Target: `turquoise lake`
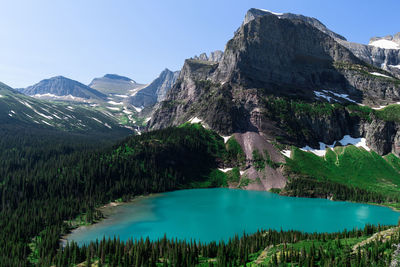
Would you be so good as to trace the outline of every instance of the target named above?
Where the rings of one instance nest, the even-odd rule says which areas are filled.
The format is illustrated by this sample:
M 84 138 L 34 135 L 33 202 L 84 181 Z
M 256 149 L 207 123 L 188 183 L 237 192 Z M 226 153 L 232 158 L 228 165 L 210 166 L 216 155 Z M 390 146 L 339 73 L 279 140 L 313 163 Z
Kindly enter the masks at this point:
M 373 224 L 390 225 L 397 224 L 400 213 L 385 207 L 320 199 L 282 197 L 274 193 L 217 188 L 219 189 L 198 189 L 169 192 L 139 199 L 131 203 L 113 208 L 112 214 L 106 219 L 97 224 L 76 229 L 67 237 L 69 241 L 73 240 L 81 245 L 90 241 L 107 237 L 119 236 L 121 240 L 132 239 L 149 236 L 151 240 L 162 238 L 166 232 L 168 238 L 191 239 L 199 240 L 203 242 L 227 240 L 237 234 L 256 232 L 258 229 L 297 230 L 308 232 L 333 232 L 346 229 L 361 228 L 368 223 Z

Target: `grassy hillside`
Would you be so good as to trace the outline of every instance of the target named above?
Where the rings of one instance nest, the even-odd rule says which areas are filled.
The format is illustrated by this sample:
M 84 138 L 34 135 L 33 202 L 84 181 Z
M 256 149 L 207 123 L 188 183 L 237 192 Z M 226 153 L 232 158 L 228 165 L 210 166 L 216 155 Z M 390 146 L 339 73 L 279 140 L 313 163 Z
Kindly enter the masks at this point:
M 324 157 L 320 157 L 310 152 L 306 152 L 296 148 L 292 148 L 292 156 L 287 161 L 286 167 L 293 177 L 305 177 L 314 179 L 321 182 L 327 181 L 386 195 L 400 195 L 400 172 L 400 159 L 392 154 L 383 157 L 372 151 L 369 152 L 362 148 L 358 148 L 354 146 L 347 146 L 345 147 L 337 147 L 333 149 L 329 149 Z

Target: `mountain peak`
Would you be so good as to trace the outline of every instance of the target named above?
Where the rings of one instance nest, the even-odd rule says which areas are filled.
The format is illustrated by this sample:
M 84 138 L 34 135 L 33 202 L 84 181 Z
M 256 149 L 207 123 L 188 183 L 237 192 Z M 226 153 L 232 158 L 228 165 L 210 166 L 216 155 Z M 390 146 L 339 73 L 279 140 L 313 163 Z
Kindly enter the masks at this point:
M 300 20 L 309 24 L 326 34 L 332 37 L 332 38 L 346 41 L 346 38 L 330 30 L 321 22 L 318 19 L 297 14 L 289 13 L 279 13 L 271 11 L 264 9 L 250 8 L 252 9 L 249 9 L 245 16 L 245 18 L 243 24 L 244 25 L 257 18 L 267 16 L 275 16 L 279 18 L 279 19 Z
M 224 53 L 220 50 L 217 50 L 215 51 L 209 53 L 211 54 L 207 55 L 206 53 L 201 53 L 198 57 L 197 55 L 192 58 L 193 59 L 202 61 L 219 62 L 221 61 Z
M 128 77 L 122 76 L 115 74 L 107 74 L 102 77 L 106 78 L 116 80 L 133 81 L 135 84 L 136 82 L 129 78 Z
M 45 79 L 36 84 L 19 90 L 23 93 L 32 96 L 42 97 L 44 95 L 50 95 L 56 97 L 64 97 L 69 96 L 77 97 L 83 99 L 104 99 L 105 95 L 79 82 L 60 75 L 46 79 Z

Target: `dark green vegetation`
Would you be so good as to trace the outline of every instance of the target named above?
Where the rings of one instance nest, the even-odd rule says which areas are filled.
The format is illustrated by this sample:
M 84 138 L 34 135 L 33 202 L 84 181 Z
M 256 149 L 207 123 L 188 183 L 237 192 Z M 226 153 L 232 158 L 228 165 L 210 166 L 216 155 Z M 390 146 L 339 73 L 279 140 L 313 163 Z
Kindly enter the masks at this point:
M 172 240 L 165 238 L 155 242 L 141 239 L 123 242 L 116 238 L 92 242 L 88 246 L 78 247 L 75 243 L 69 244 L 63 250 L 59 250 L 55 257 L 56 266 L 71 266 L 78 263 L 82 263 L 86 266 L 93 263 L 102 266 L 245 266 L 373 266 L 387 266 L 391 262 L 394 249 L 393 245 L 400 242 L 398 229 L 387 230 L 388 234 L 383 242 L 365 242 L 367 238 L 380 231 L 386 230 L 388 227 L 376 227 L 367 225 L 364 229 L 328 234 L 308 234 L 296 231 L 280 232 L 271 230 L 267 231 L 260 231 L 252 235 L 245 234 L 241 237 L 236 236 L 227 242 L 205 244 L 192 241 L 186 241 Z M 353 248 L 359 243 L 359 248 Z
M 28 266 L 34 264 L 41 266 L 64 266 L 68 264 L 104 259 L 105 265 L 113 266 L 158 264 L 191 265 L 196 263 L 224 266 L 229 264 L 240 265 L 251 262 L 267 247 L 274 244 L 295 243 L 305 240 L 316 242 L 325 236 L 329 242 L 336 238 L 345 239 L 366 237 L 378 229 L 366 232 L 352 232 L 333 235 L 310 235 L 294 232 L 281 233 L 269 231 L 234 239 L 226 244 L 200 244 L 187 241 L 162 240 L 158 242 L 142 241 L 105 241 L 92 244 L 88 247 L 79 248 L 73 244 L 60 251 L 59 238 L 72 227 L 71 221 L 80 216 L 89 224 L 102 216 L 95 208 L 116 199 L 128 200 L 137 195 L 194 187 L 215 187 L 226 186 L 227 182 L 239 183 L 240 173 L 237 167 L 226 173 L 216 170 L 220 166 L 229 167 L 242 166 L 245 162 L 244 154 L 236 140 L 232 138 L 225 144 L 219 135 L 203 128 L 200 124 L 184 124 L 179 127 L 146 133 L 140 136 L 132 136 L 114 146 L 98 137 L 73 134 L 43 128 L 3 127 L 0 132 L 0 200 L 0 266 Z M 332 188 L 323 183 L 317 191 L 321 192 L 327 188 L 333 192 L 346 192 L 333 198 L 348 200 L 382 202 L 388 201 L 367 187 L 347 192 L 351 185 L 342 185 L 338 175 Z M 347 250 L 338 248 L 329 257 L 321 253 L 317 255 L 312 251 L 294 255 L 285 259 L 270 257 L 272 263 L 285 261 L 304 262 L 314 257 L 315 262 L 328 261 L 338 265 L 349 255 Z M 387 248 L 383 254 L 360 253 L 360 260 L 384 263 L 390 254 Z M 319 181 L 304 172 L 304 180 L 294 179 L 298 184 L 288 184 L 302 191 L 305 178 L 322 183 L 330 177 Z M 268 155 L 262 160 L 261 152 L 255 152 L 256 164 L 274 166 Z M 396 157 L 387 156 L 388 164 L 395 170 L 400 169 L 400 163 Z M 289 166 L 296 171 L 297 160 Z M 250 180 L 243 177 L 241 187 Z M 299 166 L 298 174 L 307 167 Z M 354 195 L 363 197 L 354 200 Z M 325 250 L 326 244 L 319 243 Z M 311 161 L 321 159 L 311 157 Z M 395 193 L 386 188 L 388 193 Z M 308 196 L 321 196 L 317 194 Z
M 171 128 L 131 137 L 112 147 L 97 149 L 92 145 L 85 146 L 62 136 L 49 136 L 34 134 L 30 138 L 25 132 L 20 135 L 3 133 L 0 144 L 0 175 L 0 197 L 1 201 L 0 212 L 0 264 L 4 266 L 22 266 L 29 265 L 28 258 L 41 266 L 48 266 L 52 264 L 58 248 L 60 235 L 68 230 L 69 226 L 65 221 L 73 219 L 80 214 L 84 214 L 89 223 L 98 217 L 95 207 L 117 199 L 128 200 L 135 196 L 155 192 L 162 192 L 176 189 L 203 186 L 223 186 L 226 182 L 225 174 L 216 170 L 219 162 L 232 162 L 230 157 L 238 158 L 236 154 L 227 154 L 223 140 L 219 135 L 203 128 L 197 124 L 189 124 L 178 128 Z M 36 242 L 31 248 L 27 245 L 35 238 Z M 67 145 L 72 142 L 77 145 Z

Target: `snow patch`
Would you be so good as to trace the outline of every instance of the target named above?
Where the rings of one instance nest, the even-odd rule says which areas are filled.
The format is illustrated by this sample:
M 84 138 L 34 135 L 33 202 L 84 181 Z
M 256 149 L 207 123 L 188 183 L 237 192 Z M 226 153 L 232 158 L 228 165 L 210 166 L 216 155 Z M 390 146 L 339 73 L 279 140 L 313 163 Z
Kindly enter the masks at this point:
M 112 128 L 109 124 L 105 123 L 104 124 L 105 126 L 110 129 Z
M 385 49 L 400 49 L 400 45 L 394 42 L 389 40 L 381 39 L 382 40 L 377 40 L 370 43 L 369 44 L 369 45 Z
M 138 112 L 141 112 L 143 109 L 143 107 L 138 108 L 140 107 L 135 107 L 134 105 L 134 109 Z
M 225 173 L 232 170 L 234 168 L 226 168 L 224 169 L 220 168 L 217 170 L 219 170 Z
M 121 109 L 117 107 L 108 107 L 107 105 L 107 108 L 111 110 L 118 111 Z
M 230 136 L 220 136 L 224 139 L 224 143 L 228 143 L 226 142 L 232 137 Z
M 128 110 L 124 109 L 123 112 L 124 113 L 130 115 L 128 114 L 132 114 L 132 112 Z
M 35 109 L 33 109 L 34 112 L 43 117 L 47 119 L 48 119 L 52 120 L 53 118 L 53 117 L 45 115 L 45 114 L 39 112 Z
M 400 65 L 388 65 L 389 67 L 396 68 L 400 69 Z M 1 96 L 0 95 L 0 97 L 1 97 Z
M 28 107 L 29 108 L 33 109 L 33 107 L 28 103 L 24 101 L 20 100 L 18 100 L 20 103 Z
M 191 123 L 201 123 L 202 121 L 202 120 L 196 117 L 193 118 L 188 121 Z
M 366 139 L 364 138 L 353 138 L 349 135 L 345 135 L 342 140 L 338 141 L 343 145 L 353 145 L 357 147 L 362 147 L 366 150 L 368 151 L 372 150 L 366 145 Z
M 320 147 L 319 149 L 315 149 L 308 146 L 306 146 L 302 148 L 300 148 L 301 150 L 311 152 L 319 156 L 324 156 L 326 153 L 326 149 L 329 148 L 334 148 L 335 144 L 339 141 L 341 145 L 345 146 L 349 145 L 353 145 L 357 147 L 362 147 L 366 150 L 368 151 L 372 150 L 366 145 L 366 139 L 364 138 L 354 138 L 349 135 L 345 135 L 341 140 L 335 141 L 334 141 L 332 145 L 328 145 L 324 143 L 320 142 L 319 143 Z
M 315 96 L 317 97 L 326 99 L 329 103 L 330 101 L 332 98 L 332 97 L 326 95 L 322 92 L 318 91 L 314 91 Z
M 99 120 L 99 119 L 92 117 L 91 116 L 92 119 L 101 124 L 103 124 L 102 121 Z
M 291 150 L 284 150 L 280 152 L 285 156 L 289 158 L 291 157 Z
M 115 96 L 122 98 L 128 98 L 129 96 L 128 95 L 124 95 L 116 94 Z
M 331 102 L 331 99 L 335 100 L 337 100 L 327 94 L 331 94 L 338 98 L 344 99 L 351 102 L 356 103 L 358 103 L 357 102 L 351 99 L 348 94 L 342 94 L 336 93 L 332 91 L 327 90 L 323 90 L 321 91 L 314 91 L 315 96 L 317 97 L 326 99 L 329 102 Z
M 145 123 L 148 123 L 151 119 L 151 117 L 149 117 L 145 119 Z
M 380 110 L 385 108 L 389 105 L 385 105 L 386 106 L 375 107 L 371 108 L 375 110 Z M 396 102 L 395 104 L 400 104 L 400 102 Z M 390 105 L 394 105 L 392 104 L 391 104 Z
M 279 16 L 283 15 L 285 13 L 279 13 L 273 12 L 269 10 L 263 9 L 259 9 L 259 10 L 270 13 L 274 15 Z
M 47 125 L 52 126 L 53 126 L 53 125 L 43 120 L 40 120 Z
M 106 102 L 112 105 L 123 105 L 123 102 L 107 101 L 109 102 Z
M 372 72 L 369 74 L 373 75 L 387 78 L 391 78 L 392 77 L 376 72 Z
M 1 95 L 0 94 L 0 98 L 3 98 L 5 96 Z
M 51 115 L 60 120 L 62 119 L 58 116 L 59 115 L 54 114 Z
M 240 175 L 243 175 L 245 172 L 246 171 L 240 171 Z

